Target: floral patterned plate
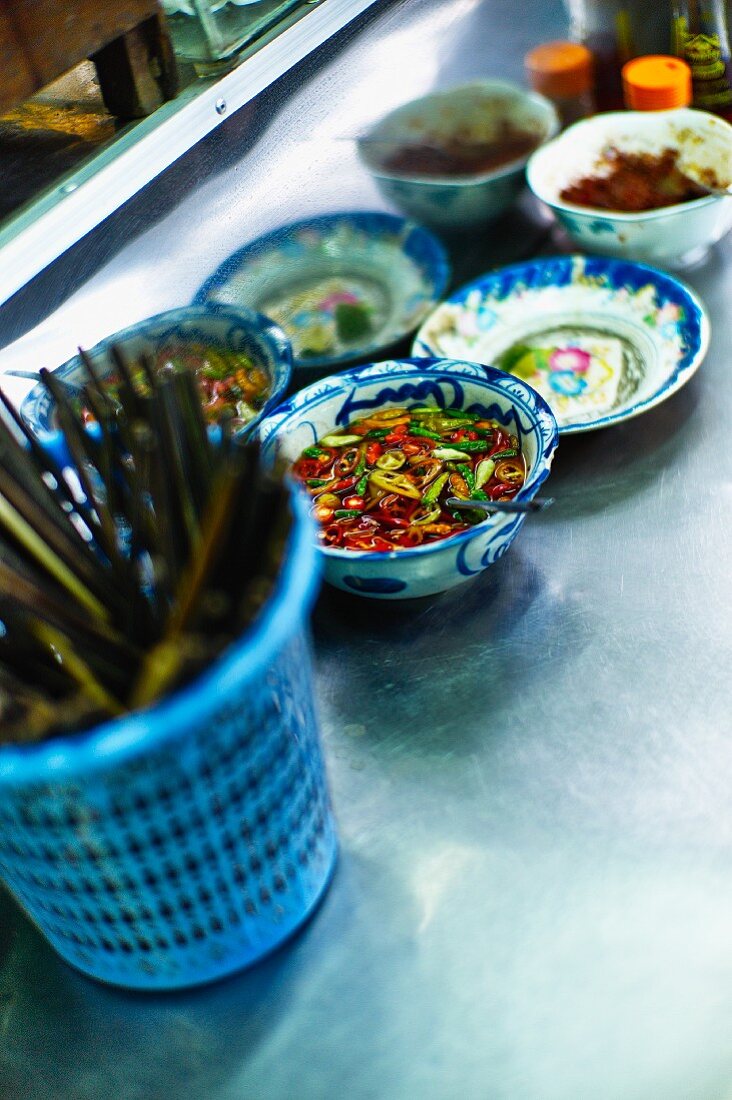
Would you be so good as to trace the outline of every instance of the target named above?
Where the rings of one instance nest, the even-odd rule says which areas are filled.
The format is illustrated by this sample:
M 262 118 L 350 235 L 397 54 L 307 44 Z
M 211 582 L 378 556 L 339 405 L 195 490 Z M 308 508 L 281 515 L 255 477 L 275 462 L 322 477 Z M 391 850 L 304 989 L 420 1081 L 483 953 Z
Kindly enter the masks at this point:
M 413 355 L 457 358 L 492 365 L 521 378 L 539 392 L 553 409 L 562 435 L 592 430 L 628 419 L 664 401 L 688 380 L 703 360 L 709 341 L 709 321 L 702 302 L 678 279 L 641 263 L 576 255 L 535 260 L 489 273 L 458 291 L 431 314 L 417 334 Z
M 213 301 L 257 309 L 281 327 L 291 341 L 296 367 L 330 367 L 377 355 L 412 333 L 443 295 L 450 270 L 441 242 L 425 229 L 398 216 L 377 212 L 355 212 L 320 216 L 280 228 L 251 243 L 227 258 L 195 295 L 197 305 Z

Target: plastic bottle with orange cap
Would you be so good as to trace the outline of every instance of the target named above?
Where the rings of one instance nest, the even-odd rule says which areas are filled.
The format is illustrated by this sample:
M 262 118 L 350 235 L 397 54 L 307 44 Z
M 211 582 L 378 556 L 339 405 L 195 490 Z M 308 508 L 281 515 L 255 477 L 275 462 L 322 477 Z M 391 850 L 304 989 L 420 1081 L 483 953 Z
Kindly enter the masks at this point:
M 594 113 L 595 107 L 593 91 L 594 81 L 593 54 L 582 44 L 565 41 L 551 41 L 539 45 L 526 54 L 524 60 L 526 74 L 532 88 L 553 102 L 563 127 Z
M 692 76 L 690 67 L 685 61 L 677 57 L 664 55 L 648 55 L 626 62 L 622 69 L 622 81 L 624 101 L 627 108 L 642 111 L 664 110 L 688 106 L 692 101 Z
M 541 44 L 526 54 L 524 61 L 526 74 L 532 87 L 554 103 L 564 127 L 594 113 L 593 80 L 594 73 L 593 56 L 588 48 L 578 43 L 557 41 Z M 693 89 L 691 68 L 683 59 L 669 55 L 646 55 L 626 62 L 622 69 L 622 93 L 625 108 L 637 110 L 661 110 L 687 106 L 692 102 Z

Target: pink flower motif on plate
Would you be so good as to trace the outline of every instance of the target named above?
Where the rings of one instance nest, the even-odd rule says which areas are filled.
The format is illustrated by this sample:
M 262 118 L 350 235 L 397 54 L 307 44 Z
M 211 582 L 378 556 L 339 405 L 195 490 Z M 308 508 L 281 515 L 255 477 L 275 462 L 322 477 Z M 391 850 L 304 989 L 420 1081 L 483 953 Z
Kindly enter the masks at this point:
M 335 291 L 319 302 L 317 308 L 325 312 L 329 312 L 335 309 L 338 304 L 359 304 L 359 300 L 357 296 L 350 292 L 346 291 Z
M 586 351 L 577 347 L 555 348 L 549 358 L 549 366 L 552 371 L 571 371 L 577 373 L 586 373 L 589 369 L 591 362 L 591 355 Z

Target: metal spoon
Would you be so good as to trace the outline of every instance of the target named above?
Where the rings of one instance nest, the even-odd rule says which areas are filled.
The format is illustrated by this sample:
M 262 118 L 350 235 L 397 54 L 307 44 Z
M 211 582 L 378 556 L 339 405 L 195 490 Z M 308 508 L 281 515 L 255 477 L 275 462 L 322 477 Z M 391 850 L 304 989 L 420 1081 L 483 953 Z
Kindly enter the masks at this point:
M 493 512 L 516 513 L 531 513 L 543 510 L 550 506 L 554 503 L 554 498 L 539 498 L 523 501 L 491 501 L 469 500 L 453 497 L 446 499 L 446 506 L 459 509 L 484 511 L 489 514 Z
M 698 187 L 703 188 L 705 194 L 697 197 L 730 197 L 732 194 L 732 185 L 722 186 L 713 186 L 704 181 L 694 178 L 693 181 Z

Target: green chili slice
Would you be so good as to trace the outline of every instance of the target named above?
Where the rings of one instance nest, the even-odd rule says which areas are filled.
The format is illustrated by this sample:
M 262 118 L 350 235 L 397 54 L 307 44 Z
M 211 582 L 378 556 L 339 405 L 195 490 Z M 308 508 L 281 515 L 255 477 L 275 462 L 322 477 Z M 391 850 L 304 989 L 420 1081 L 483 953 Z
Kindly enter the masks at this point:
M 465 418 L 471 421 L 476 421 L 483 418 L 478 414 L 469 412 L 464 410 L 452 409 L 446 409 L 442 410 L 442 415 L 443 415 L 452 419 L 456 419 Z
M 477 440 L 473 441 L 469 440 L 460 440 L 458 447 L 466 452 L 472 453 L 481 452 L 487 450 L 488 448 L 487 442 L 483 440 Z
M 428 506 L 425 514 L 411 520 L 411 525 L 422 525 L 433 522 L 438 518 L 441 512 L 441 508 L 438 506 L 430 508 Z
M 472 493 L 475 488 L 475 478 L 473 472 L 467 464 L 459 463 L 457 468 L 465 480 L 469 490 Z
M 428 438 L 442 443 L 442 437 L 437 433 L 417 425 L 409 425 L 409 434 L 414 436 Z
M 436 448 L 432 451 L 433 457 L 441 459 L 444 461 L 463 461 L 469 459 L 469 454 L 462 450 L 448 447 Z
M 495 460 L 492 458 L 486 458 L 477 463 L 475 470 L 475 488 L 479 490 L 485 484 L 490 480 L 495 468 Z
M 394 493 L 414 499 L 421 499 L 421 493 L 411 481 L 403 474 L 378 470 L 371 473 L 369 480 L 371 485 L 388 493 Z
M 360 443 L 363 438 L 359 435 L 338 435 L 334 434 L 325 436 L 320 441 L 324 446 L 329 447 L 339 448 L 349 444 Z
M 428 504 L 437 500 L 441 492 L 449 477 L 449 473 L 443 473 L 434 480 L 422 497 L 422 504 Z
M 402 453 L 397 450 L 390 450 L 385 452 L 376 459 L 376 466 L 380 469 L 388 471 L 395 471 L 401 469 L 404 465 L 406 461 L 406 457 Z

